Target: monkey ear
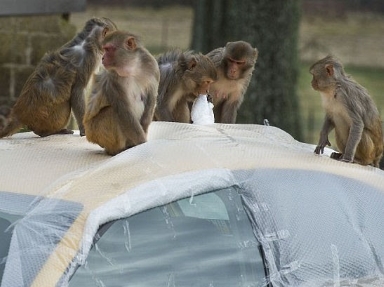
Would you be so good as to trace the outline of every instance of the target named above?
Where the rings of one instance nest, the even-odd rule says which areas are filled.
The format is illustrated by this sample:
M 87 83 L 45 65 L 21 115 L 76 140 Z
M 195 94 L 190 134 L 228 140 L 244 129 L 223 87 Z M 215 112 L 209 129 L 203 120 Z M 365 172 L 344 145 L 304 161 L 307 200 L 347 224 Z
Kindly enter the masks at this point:
M 187 65 L 188 69 L 188 70 L 192 70 L 196 67 L 197 63 L 196 59 L 194 57 L 190 59 Z
M 126 47 L 130 50 L 135 50 L 137 46 L 136 41 L 134 37 L 128 37 L 125 42 Z
M 325 68 L 328 76 L 333 76 L 334 72 L 334 68 L 332 64 L 329 64 L 325 65 Z

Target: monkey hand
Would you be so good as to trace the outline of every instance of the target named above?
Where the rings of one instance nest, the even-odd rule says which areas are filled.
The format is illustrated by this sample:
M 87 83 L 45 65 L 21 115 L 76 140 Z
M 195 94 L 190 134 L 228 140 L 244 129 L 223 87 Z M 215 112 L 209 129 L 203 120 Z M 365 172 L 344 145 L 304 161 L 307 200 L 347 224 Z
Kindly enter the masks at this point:
M 319 153 L 323 154 L 324 152 L 324 148 L 327 146 L 331 146 L 331 144 L 328 139 L 327 137 L 325 140 L 320 140 L 318 145 L 316 147 L 314 151 L 317 154 L 321 154 Z
M 320 135 L 320 138 L 317 146 L 316 147 L 314 152 L 317 154 L 323 154 L 324 152 L 324 148 L 327 146 L 331 146 L 331 143 L 329 141 L 328 136 L 327 134 L 322 132 Z
M 314 151 L 314 153 L 319 154 L 321 153 L 322 155 L 324 151 L 324 146 L 322 147 L 318 145 L 318 147 L 317 145 Z

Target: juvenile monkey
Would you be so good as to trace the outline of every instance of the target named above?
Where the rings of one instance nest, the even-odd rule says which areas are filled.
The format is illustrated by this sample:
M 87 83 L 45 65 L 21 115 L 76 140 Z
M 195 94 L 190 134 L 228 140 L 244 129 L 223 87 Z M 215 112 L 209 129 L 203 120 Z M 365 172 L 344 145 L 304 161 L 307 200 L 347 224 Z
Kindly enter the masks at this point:
M 314 90 L 319 91 L 322 98 L 322 104 L 326 113 L 318 144 L 314 152 L 317 154 L 323 153 L 325 145 L 330 145 L 328 138 L 328 134 L 335 128 L 335 137 L 338 149 L 342 153 L 333 153 L 330 157 L 346 162 L 355 162 L 364 165 L 371 165 L 378 167 L 383 151 L 383 136 L 380 116 L 377 108 L 366 89 L 353 80 L 350 76 L 346 75 L 342 63 L 337 59 L 331 56 L 327 56 L 311 66 L 310 71 L 313 77 L 311 84 Z
M 104 55 L 101 62 L 105 68 L 101 73 L 94 78 L 93 89 L 86 106 L 84 121 L 87 140 L 104 148 L 107 154 L 114 155 L 133 146 L 146 142 L 148 127 L 153 118 L 159 82 L 160 74 L 156 60 L 142 45 L 137 37 L 131 33 L 120 31 L 115 31 L 107 34 L 103 42 Z
M 8 136 L 17 132 L 21 127 L 26 126 L 36 134 L 43 137 L 53 134 L 70 134 L 74 132 L 66 128 L 72 110 L 76 119 L 82 136 L 85 134 L 82 122 L 85 108 L 84 90 L 92 74 L 100 65 L 102 52 L 101 41 L 107 31 L 116 29 L 115 23 L 106 18 L 93 18 L 87 21 L 82 31 L 76 35 L 73 39 L 54 52 L 50 52 L 45 54 L 33 72 L 27 80 L 15 104 L 12 108 L 7 127 L 0 129 L 0 137 Z
M 157 105 L 155 111 L 155 120 L 162 121 L 167 121 L 191 123 L 190 110 L 190 106 L 199 94 L 207 94 L 212 82 L 216 80 L 217 76 L 216 70 L 212 62 L 208 57 L 201 54 L 196 54 L 191 51 L 183 52 L 179 50 L 171 50 L 162 55 L 157 59 L 160 71 L 160 81 L 158 93 Z
M 208 53 L 207 55 L 213 62 L 217 70 L 218 78 L 211 86 L 210 93 L 213 99 L 215 122 L 222 123 L 236 123 L 237 112 L 243 101 L 244 95 L 249 85 L 254 68 L 258 55 L 258 50 L 252 47 L 249 43 L 242 41 L 238 41 L 236 42 L 228 42 L 225 47 L 218 48 Z

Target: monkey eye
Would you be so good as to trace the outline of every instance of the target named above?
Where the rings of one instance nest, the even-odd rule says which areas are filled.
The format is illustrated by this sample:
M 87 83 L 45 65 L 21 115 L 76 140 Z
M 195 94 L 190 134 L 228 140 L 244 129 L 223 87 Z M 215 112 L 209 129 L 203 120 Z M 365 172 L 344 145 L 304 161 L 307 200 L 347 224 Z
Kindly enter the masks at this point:
M 232 63 L 239 65 L 244 65 L 245 63 L 245 61 L 243 60 L 235 60 L 231 58 L 228 58 L 228 60 Z

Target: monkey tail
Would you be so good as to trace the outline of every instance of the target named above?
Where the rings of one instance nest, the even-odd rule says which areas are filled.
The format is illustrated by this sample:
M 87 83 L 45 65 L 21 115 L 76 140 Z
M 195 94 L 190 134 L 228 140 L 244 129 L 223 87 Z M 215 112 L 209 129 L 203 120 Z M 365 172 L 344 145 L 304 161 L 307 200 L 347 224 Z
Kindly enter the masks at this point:
M 4 125 L 3 129 L 0 129 L 0 138 L 1 138 L 13 135 L 14 134 L 20 130 L 23 126 L 23 125 L 11 112 L 11 114 L 7 120 L 6 124 Z

